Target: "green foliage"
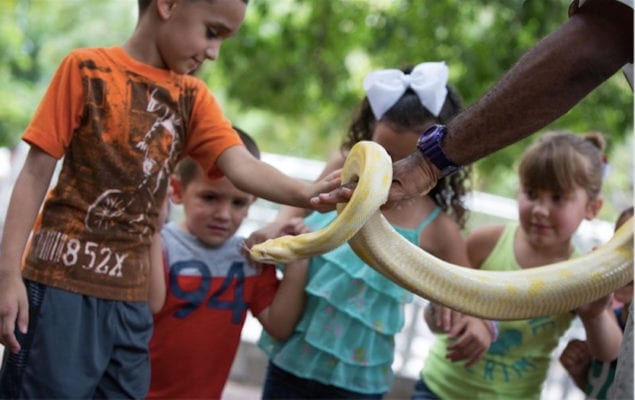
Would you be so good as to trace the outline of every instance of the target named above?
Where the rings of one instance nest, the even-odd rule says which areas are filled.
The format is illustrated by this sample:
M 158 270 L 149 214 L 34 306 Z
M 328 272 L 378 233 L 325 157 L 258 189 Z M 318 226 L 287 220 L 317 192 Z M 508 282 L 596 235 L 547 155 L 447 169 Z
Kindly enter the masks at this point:
M 119 44 L 132 32 L 136 18 L 136 1 L 132 0 L 107 1 L 97 0 L 1 0 L 0 5 L 0 97 L 4 99 L 4 103 L 0 110 L 0 146 L 10 146 L 16 143 L 36 108 L 59 62 L 72 48 Z
M 569 0 L 486 0 L 475 2 L 455 0 L 433 1 L 409 0 L 337 0 L 325 1 L 303 0 L 250 0 L 244 25 L 235 37 L 224 44 L 218 60 L 201 71 L 200 75 L 210 86 L 234 122 L 255 136 L 264 150 L 322 159 L 337 147 L 363 94 L 361 82 L 366 73 L 377 68 L 390 68 L 427 61 L 445 60 L 450 66 L 450 82 L 461 94 L 466 105 L 470 105 L 485 93 L 521 55 L 541 38 L 566 20 Z M 5 101 L 0 113 L 0 145 L 9 145 L 16 142 L 34 110 L 55 68 L 63 56 L 74 47 L 122 44 L 134 28 L 137 9 L 136 0 L 1 0 L 0 6 L 0 94 Z M 607 135 L 609 156 L 627 146 L 632 150 L 632 137 L 633 101 L 632 92 L 621 76 L 616 76 L 596 90 L 571 111 L 545 129 L 567 129 L 575 132 L 600 131 Z M 514 196 L 514 171 L 510 170 L 531 138 L 496 153 L 478 162 L 475 188 L 509 196 Z M 616 166 L 610 178 L 619 182 L 613 190 L 632 193 L 626 167 Z

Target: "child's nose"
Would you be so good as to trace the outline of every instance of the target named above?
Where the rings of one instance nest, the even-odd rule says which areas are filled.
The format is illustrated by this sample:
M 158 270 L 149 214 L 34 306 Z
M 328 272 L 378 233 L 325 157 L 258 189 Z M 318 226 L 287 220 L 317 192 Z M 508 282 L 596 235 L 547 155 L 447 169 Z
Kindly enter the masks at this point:
M 216 218 L 223 219 L 229 219 L 231 207 L 229 203 L 221 203 L 223 204 L 218 204 L 216 208 L 215 209 L 214 215 Z
M 548 215 L 549 206 L 547 201 L 536 201 L 533 206 L 532 211 L 534 214 L 541 215 Z
M 221 45 L 219 41 L 218 43 L 214 43 L 206 49 L 205 55 L 209 60 L 214 61 L 216 60 L 219 54 Z

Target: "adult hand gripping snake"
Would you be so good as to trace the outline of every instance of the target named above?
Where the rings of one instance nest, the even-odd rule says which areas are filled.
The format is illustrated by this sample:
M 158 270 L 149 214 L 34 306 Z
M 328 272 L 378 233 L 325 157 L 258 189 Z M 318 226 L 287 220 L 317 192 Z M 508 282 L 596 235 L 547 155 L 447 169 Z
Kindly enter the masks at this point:
M 342 169 L 342 184 L 348 183 L 357 178 L 358 182 L 350 201 L 337 207 L 339 215 L 330 225 L 318 231 L 296 236 L 284 236 L 252 246 L 251 255 L 255 261 L 285 263 L 330 251 L 347 241 L 358 256 L 376 270 L 406 289 L 422 297 L 464 313 L 488 319 L 505 320 L 524 319 L 566 312 L 606 295 L 633 280 L 633 218 L 624 224 L 607 243 L 586 255 L 563 262 L 517 271 L 485 271 L 463 267 L 446 262 L 428 253 L 404 239 L 396 232 L 379 211 L 379 207 L 386 201 L 392 178 L 392 161 L 382 146 L 370 141 L 362 141 L 353 146 Z

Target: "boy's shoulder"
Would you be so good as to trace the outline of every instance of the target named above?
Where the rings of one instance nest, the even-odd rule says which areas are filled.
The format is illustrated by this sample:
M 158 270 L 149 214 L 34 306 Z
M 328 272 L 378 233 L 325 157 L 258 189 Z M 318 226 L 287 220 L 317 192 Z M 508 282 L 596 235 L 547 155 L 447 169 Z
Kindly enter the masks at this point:
M 75 48 L 69 51 L 66 57 L 77 57 L 83 59 L 94 57 L 98 55 L 104 55 L 112 53 L 116 50 L 116 47 L 81 47 L 79 48 Z
M 183 84 L 188 87 L 195 87 L 209 91 L 205 82 L 196 76 L 184 74 L 175 74 L 166 69 L 157 68 L 134 59 L 128 54 L 124 48 L 118 45 L 107 47 L 82 47 L 73 49 L 66 54 L 66 59 L 73 58 L 88 68 L 99 69 L 101 63 L 114 64 L 125 69 L 129 69 L 141 76 L 163 76 L 165 73 L 164 79 L 175 80 Z

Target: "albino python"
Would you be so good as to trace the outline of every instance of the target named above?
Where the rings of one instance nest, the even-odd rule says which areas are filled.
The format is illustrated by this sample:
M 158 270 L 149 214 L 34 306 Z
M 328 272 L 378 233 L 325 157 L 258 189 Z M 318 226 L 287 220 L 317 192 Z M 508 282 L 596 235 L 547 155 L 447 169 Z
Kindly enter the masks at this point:
M 386 201 L 392 178 L 392 163 L 384 148 L 373 142 L 361 141 L 352 148 L 342 170 L 342 184 L 358 179 L 358 183 L 348 204 L 338 204 L 338 217 L 328 226 L 320 230 L 299 236 L 284 236 L 252 246 L 251 255 L 256 261 L 284 263 L 329 251 L 339 246 L 347 240 L 357 255 L 369 265 L 399 285 L 426 299 L 443 304 L 453 309 L 483 318 L 501 320 L 524 319 L 566 312 L 610 293 L 633 280 L 633 222 L 632 218 L 619 229 L 610 241 L 584 256 L 550 265 L 510 272 L 477 270 L 454 265 L 436 258 L 401 237 L 385 219 L 378 208 Z

